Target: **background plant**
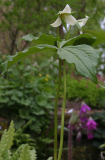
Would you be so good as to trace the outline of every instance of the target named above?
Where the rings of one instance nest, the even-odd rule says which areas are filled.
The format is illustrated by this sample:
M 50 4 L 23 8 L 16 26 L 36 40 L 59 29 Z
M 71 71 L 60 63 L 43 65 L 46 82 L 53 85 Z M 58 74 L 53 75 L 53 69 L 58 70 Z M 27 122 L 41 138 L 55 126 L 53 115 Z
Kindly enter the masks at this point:
M 34 149 L 31 150 L 29 145 L 27 144 L 23 144 L 20 146 L 19 147 L 12 155 L 11 152 L 11 147 L 13 143 L 13 140 L 15 132 L 13 131 L 15 131 L 13 122 L 12 120 L 9 128 L 7 132 L 6 129 L 3 133 L 0 143 L 0 159 L 3 160 L 5 159 L 12 160 L 16 159 L 17 160 L 19 159 L 24 160 L 24 159 L 29 160 L 36 160 L 37 158 L 36 150 Z M 52 159 L 50 156 L 49 159 Z
M 105 133 L 105 112 L 103 111 L 99 112 L 95 112 L 92 116 L 95 121 L 99 124 L 96 131 L 94 132 L 94 136 L 95 138 L 93 144 L 95 147 L 99 148 L 100 145 L 104 143 L 105 143 L 105 135 L 104 137 Z
M 88 105 L 94 109 L 99 108 L 104 108 L 105 104 L 104 101 L 105 103 L 105 97 L 104 99 L 105 95 L 104 97 L 105 93 L 105 90 L 102 88 L 98 86 L 100 85 L 96 85 L 88 79 L 80 77 L 81 76 L 75 76 L 68 74 L 67 75 L 67 99 L 71 101 L 74 101 L 79 98 L 82 100 L 84 100 Z M 63 88 L 61 84 L 60 92 L 60 97 L 64 96 L 63 95 Z M 61 83 L 62 85 L 63 83 L 63 79 L 62 77 Z M 102 81 L 101 83 L 103 83 Z M 100 79 L 99 80 L 100 82 Z M 104 79 L 103 80 L 104 82 Z
M 6 118 L 9 118 L 9 120 L 14 119 L 15 127 L 17 130 L 14 137 L 13 145 L 12 150 L 16 150 L 21 144 L 26 143 L 30 144 L 31 148 L 32 148 L 36 147 L 37 151 L 38 159 L 45 158 L 48 153 L 49 153 L 47 149 L 49 144 L 53 142 L 53 140 L 51 140 L 53 136 L 53 128 L 49 133 L 49 127 L 51 119 L 50 112 L 53 111 L 53 102 L 52 100 L 54 97 L 53 93 L 54 91 L 55 82 L 53 80 L 52 76 L 48 74 L 48 68 L 49 62 L 48 64 L 44 63 L 40 66 L 36 65 L 36 66 L 32 65 L 30 60 L 27 59 L 24 64 L 20 61 L 18 65 L 14 65 L 14 67 L 10 69 L 7 73 L 2 76 L 0 80 L 0 92 L 1 108 L 0 106 L 1 113 L 0 115 Z M 56 70 L 55 73 L 51 73 L 57 75 Z M 56 63 L 52 61 L 53 66 L 53 62 L 56 66 Z

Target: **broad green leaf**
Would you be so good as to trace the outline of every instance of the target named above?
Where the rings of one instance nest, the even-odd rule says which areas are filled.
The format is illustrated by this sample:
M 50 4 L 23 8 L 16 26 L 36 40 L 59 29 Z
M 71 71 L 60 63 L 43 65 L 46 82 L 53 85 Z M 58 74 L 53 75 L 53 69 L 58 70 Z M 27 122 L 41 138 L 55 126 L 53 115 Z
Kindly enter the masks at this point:
M 105 43 L 105 31 L 103 30 L 98 31 L 88 30 L 85 29 L 84 32 L 86 32 L 92 35 L 93 36 L 97 37 L 96 41 L 93 43 L 93 47 L 95 45 L 98 45 L 102 43 Z
M 21 120 L 16 120 L 14 121 L 14 125 L 15 129 L 20 129 L 18 128 L 22 127 L 23 124 L 25 124 L 25 120 L 23 120 L 19 119 Z
M 40 45 L 29 47 L 22 51 L 16 53 L 16 55 L 12 56 L 8 56 L 6 61 L 5 62 L 1 64 L 1 68 L 2 74 L 6 71 L 8 71 L 6 70 L 12 66 L 12 65 L 16 63 L 20 60 L 27 57 L 27 56 L 37 53 L 45 52 L 46 50 L 47 54 L 50 50 L 51 51 L 55 52 L 57 49 L 58 48 L 52 45 L 48 45 L 44 44 L 42 45 Z
M 37 104 L 40 106 L 46 106 L 47 104 L 47 98 L 42 94 L 43 95 L 39 94 L 41 95 L 36 95 L 35 99 L 36 99 Z
M 58 46 L 57 45 L 58 38 L 56 37 L 54 37 L 51 35 L 42 34 L 40 37 L 34 37 L 30 32 L 30 34 L 23 36 L 20 40 L 18 44 L 19 46 L 19 44 L 22 40 L 26 40 L 27 41 L 32 42 L 32 41 L 38 44 L 45 44 Z
M 84 45 L 72 46 L 68 46 L 58 49 L 57 54 L 58 52 L 58 54 L 61 59 L 65 59 L 68 63 L 74 63 L 76 67 L 76 70 L 81 76 L 88 77 L 95 83 L 97 84 L 98 83 L 96 75 L 96 67 L 98 63 L 98 60 L 100 52 L 99 50 L 94 49 L 90 46 L 83 44 Z
M 62 48 L 64 46 L 69 46 L 74 45 L 72 46 L 83 44 L 91 45 L 96 41 L 96 37 L 92 37 L 92 35 L 88 34 L 80 34 L 80 35 L 70 39 L 69 40 L 60 42 L 60 48 Z

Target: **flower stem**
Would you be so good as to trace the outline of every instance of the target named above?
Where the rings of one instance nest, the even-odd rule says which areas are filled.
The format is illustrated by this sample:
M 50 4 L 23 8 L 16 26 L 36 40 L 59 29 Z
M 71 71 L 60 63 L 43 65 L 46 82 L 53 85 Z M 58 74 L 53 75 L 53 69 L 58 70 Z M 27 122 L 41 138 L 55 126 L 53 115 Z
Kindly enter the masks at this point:
M 61 59 L 59 59 L 59 76 L 58 85 L 57 92 L 55 100 L 55 105 L 54 116 L 55 114 L 54 121 L 55 121 L 54 128 L 54 160 L 57 160 L 57 104 L 59 96 L 60 85 L 61 81 Z
M 60 145 L 59 149 L 58 160 L 61 160 L 62 151 L 63 147 L 63 142 L 64 128 L 64 121 L 65 111 L 66 97 L 66 60 L 64 60 L 63 72 L 64 80 L 64 95 L 63 100 L 62 113 L 61 124 L 61 128 L 60 141 Z
M 57 31 L 58 39 L 58 48 L 60 48 L 59 39 L 59 27 L 57 27 Z
M 68 160 L 72 160 L 72 128 L 70 124 L 68 136 L 69 137 L 68 142 Z
M 68 41 L 70 34 L 71 26 L 70 24 L 69 30 L 67 35 L 67 39 Z
M 59 75 L 58 84 L 57 93 L 55 98 L 55 102 L 54 115 L 54 123 L 55 121 L 54 128 L 54 160 L 57 160 L 57 104 L 59 96 L 60 85 L 61 81 L 61 60 L 59 57 Z M 58 34 L 57 32 L 58 36 L 58 48 L 60 48 L 59 41 L 59 26 L 57 29 Z

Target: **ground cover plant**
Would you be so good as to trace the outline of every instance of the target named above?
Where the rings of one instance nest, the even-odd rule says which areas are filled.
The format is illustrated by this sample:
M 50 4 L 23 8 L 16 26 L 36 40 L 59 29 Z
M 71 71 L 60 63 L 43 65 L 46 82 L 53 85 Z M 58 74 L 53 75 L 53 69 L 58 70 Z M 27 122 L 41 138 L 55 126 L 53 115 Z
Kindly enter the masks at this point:
M 66 79 L 67 88 L 66 86 L 67 99 L 72 102 L 73 101 L 77 101 L 75 100 L 80 99 L 81 102 L 82 100 L 86 102 L 92 109 L 101 109 L 103 108 L 104 110 L 105 104 L 105 90 L 98 85 L 95 84 L 88 79 L 73 75 L 67 74 Z M 63 76 L 61 80 L 61 85 L 59 94 L 59 98 L 62 98 L 63 96 Z M 104 79 L 103 80 L 101 83 L 103 83 Z M 99 81 L 101 80 L 99 79 L 98 79 Z
M 14 125 L 13 121 L 11 121 L 8 131 L 6 130 L 4 130 L 0 143 L 0 159 L 3 160 L 36 160 L 37 158 L 37 154 L 35 148 L 33 149 L 31 149 L 29 145 L 27 144 L 29 143 L 20 145 L 18 149 L 13 153 L 11 151 L 11 146 L 12 146 L 15 133 Z M 53 158 L 51 157 L 47 158 L 50 160 Z
M 31 34 L 29 34 L 21 38 L 20 42 L 23 40 L 34 42 L 31 46 L 22 51 L 16 53 L 16 55 L 12 56 L 8 56 L 7 60 L 3 63 L 2 62 L 1 67 L 2 73 L 3 73 L 14 64 L 23 58 L 25 58 L 29 55 L 31 55 L 37 53 L 49 52 L 57 53 L 57 54 L 59 58 L 59 76 L 57 92 L 55 100 L 55 106 L 54 110 L 55 114 L 54 135 L 54 160 L 61 160 L 63 144 L 64 126 L 65 105 L 66 101 L 66 62 L 75 64 L 76 70 L 78 74 L 85 77 L 89 77 L 92 82 L 96 84 L 98 84 L 98 80 L 96 74 L 96 68 L 98 64 L 99 54 L 100 56 L 100 51 L 96 49 L 95 49 L 91 46 L 97 41 L 98 41 L 96 38 L 89 34 L 81 34 L 83 33 L 82 28 L 86 23 L 89 17 L 85 15 L 85 18 L 78 20 L 77 20 L 71 15 L 75 13 L 70 11 L 72 10 L 71 9 L 69 5 L 67 4 L 63 11 L 58 12 L 56 21 L 50 26 L 54 27 L 58 27 L 58 37 L 54 37 L 51 35 L 47 35 L 43 34 L 39 37 L 35 37 Z M 62 108 L 61 129 L 59 152 L 57 154 L 57 105 L 59 94 L 61 78 L 61 60 L 63 60 L 63 66 L 64 86 L 63 103 Z M 72 27 L 69 27 L 69 32 L 66 24 L 72 25 L 76 25 L 80 32 L 80 35 L 76 37 L 69 39 L 70 29 Z M 59 36 L 59 27 L 62 23 L 68 33 L 67 40 L 63 39 L 63 41 Z M 40 107 L 44 103 L 40 103 L 40 99 L 38 96 L 37 102 Z M 28 97 L 27 95 L 27 99 L 28 101 Z M 26 116 L 29 117 L 29 116 L 30 115 Z M 32 86 L 35 87 L 37 86 Z

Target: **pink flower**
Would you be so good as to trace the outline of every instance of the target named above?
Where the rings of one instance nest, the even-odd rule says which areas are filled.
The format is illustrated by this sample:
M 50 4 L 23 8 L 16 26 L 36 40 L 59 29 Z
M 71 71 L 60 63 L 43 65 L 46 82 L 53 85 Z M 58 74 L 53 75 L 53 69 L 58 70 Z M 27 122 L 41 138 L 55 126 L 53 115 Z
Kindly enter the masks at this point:
M 68 128 L 72 127 L 70 128 L 75 129 L 75 126 L 69 124 L 68 127 Z
M 86 111 L 90 111 L 91 109 L 87 104 L 83 103 L 80 110 L 80 115 L 83 111 L 83 113 L 86 113 Z
M 87 130 L 91 130 L 95 129 L 96 131 L 97 127 L 95 126 L 99 125 L 90 117 L 88 120 L 88 122 L 86 124 Z
M 86 116 L 80 116 L 80 120 L 82 123 L 86 123 L 88 119 Z
M 89 132 L 91 133 L 87 133 L 88 140 L 89 139 L 90 139 L 94 138 L 93 133 Z

